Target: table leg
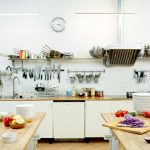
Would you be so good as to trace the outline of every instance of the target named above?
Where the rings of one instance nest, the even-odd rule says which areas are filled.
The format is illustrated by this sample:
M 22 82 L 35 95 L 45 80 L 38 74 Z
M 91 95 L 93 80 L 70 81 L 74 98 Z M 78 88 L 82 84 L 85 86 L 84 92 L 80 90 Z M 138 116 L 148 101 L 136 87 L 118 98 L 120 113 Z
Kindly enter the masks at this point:
M 36 135 L 33 136 L 27 147 L 27 150 L 37 150 L 36 147 L 36 145 L 39 138 L 40 140 L 40 136 L 36 134 Z
M 109 140 L 109 146 L 108 150 L 119 150 L 119 143 L 117 138 L 111 133 L 110 134 L 106 134 L 104 137 L 105 140 Z

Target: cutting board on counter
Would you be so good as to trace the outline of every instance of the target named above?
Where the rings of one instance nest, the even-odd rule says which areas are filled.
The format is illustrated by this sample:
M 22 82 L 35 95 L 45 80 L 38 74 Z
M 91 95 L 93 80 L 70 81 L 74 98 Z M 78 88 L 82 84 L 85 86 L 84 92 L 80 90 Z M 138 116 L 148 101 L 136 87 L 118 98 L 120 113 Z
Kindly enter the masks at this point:
M 148 120 L 143 120 L 145 124 L 144 127 L 138 128 L 125 127 L 121 127 L 117 126 L 118 122 L 119 121 L 104 123 L 106 124 L 102 124 L 103 126 L 108 127 L 112 129 L 114 129 L 128 132 L 138 134 L 142 134 L 147 132 L 150 131 L 150 121 Z

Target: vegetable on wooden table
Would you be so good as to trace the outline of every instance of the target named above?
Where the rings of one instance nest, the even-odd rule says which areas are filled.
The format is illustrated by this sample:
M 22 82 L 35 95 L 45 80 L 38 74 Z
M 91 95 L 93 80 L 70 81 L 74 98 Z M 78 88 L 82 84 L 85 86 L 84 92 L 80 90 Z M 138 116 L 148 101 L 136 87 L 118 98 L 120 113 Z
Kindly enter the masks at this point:
M 148 118 L 150 118 L 150 112 L 148 111 L 144 112 L 143 111 L 144 116 Z
M 126 119 L 120 122 L 121 124 L 130 126 L 132 128 L 139 128 L 144 126 L 144 122 L 143 121 L 128 114 L 125 114 L 124 117 Z
M 128 114 L 128 111 L 126 110 L 117 110 L 119 111 L 115 112 L 115 116 L 118 117 L 124 117 L 125 114 Z
M 12 117 L 6 116 L 4 119 L 4 124 L 6 127 L 10 126 L 10 122 L 14 119 Z
M 134 117 L 136 116 L 136 112 L 130 112 L 127 114 L 129 114 Z

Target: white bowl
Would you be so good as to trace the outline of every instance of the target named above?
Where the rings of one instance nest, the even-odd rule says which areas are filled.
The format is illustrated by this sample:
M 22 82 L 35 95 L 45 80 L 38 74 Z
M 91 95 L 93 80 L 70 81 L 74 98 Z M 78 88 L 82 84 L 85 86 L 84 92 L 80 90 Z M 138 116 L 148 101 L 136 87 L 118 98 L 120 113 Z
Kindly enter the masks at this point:
M 3 133 L 1 136 L 4 143 L 11 143 L 15 142 L 16 138 L 16 133 L 14 132 L 6 132 L 8 133 Z
M 134 93 L 133 96 L 133 100 L 134 108 L 137 112 L 141 114 L 142 113 L 146 111 L 150 111 L 150 93 Z
M 17 114 L 21 115 L 24 119 L 33 118 L 35 116 L 35 112 L 34 107 L 35 109 L 34 104 L 18 104 L 20 105 L 16 105 L 16 114 Z
M 147 136 L 144 138 L 147 143 L 150 143 L 150 136 Z

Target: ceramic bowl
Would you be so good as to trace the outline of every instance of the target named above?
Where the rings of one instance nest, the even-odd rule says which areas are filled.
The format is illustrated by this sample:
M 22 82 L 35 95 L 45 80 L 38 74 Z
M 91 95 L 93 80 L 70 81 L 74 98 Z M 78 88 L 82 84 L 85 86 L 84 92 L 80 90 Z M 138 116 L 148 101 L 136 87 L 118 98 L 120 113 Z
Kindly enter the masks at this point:
M 20 124 L 16 124 L 18 123 L 14 124 L 10 123 L 10 127 L 13 129 L 19 129 L 24 127 L 26 123 Z
M 147 143 L 150 143 L 150 136 L 147 136 L 144 138 Z
M 4 133 L 0 136 L 2 137 L 2 141 L 5 143 L 11 143 L 15 142 L 16 138 L 16 133 L 14 132 L 6 132 L 8 133 Z
M 133 93 L 133 101 L 134 107 L 137 112 L 137 113 L 142 114 L 144 113 L 142 112 L 149 111 L 150 109 L 150 93 Z

